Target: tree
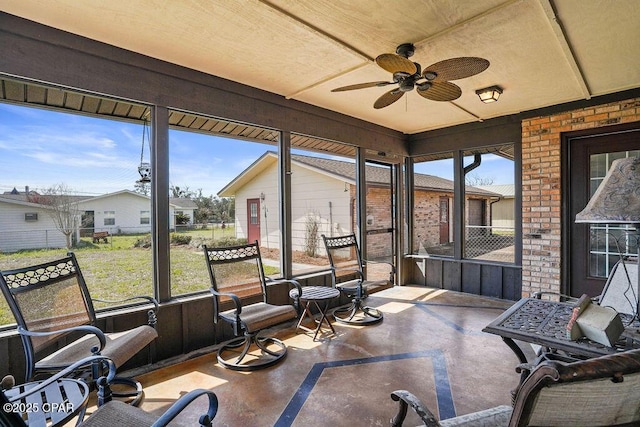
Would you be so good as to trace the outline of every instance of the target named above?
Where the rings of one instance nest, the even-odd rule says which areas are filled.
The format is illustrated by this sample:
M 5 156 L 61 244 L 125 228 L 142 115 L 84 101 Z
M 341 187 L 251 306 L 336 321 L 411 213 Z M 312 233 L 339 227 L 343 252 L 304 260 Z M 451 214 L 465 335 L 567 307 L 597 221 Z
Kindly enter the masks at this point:
M 148 182 L 143 182 L 137 181 L 134 185 L 134 191 L 137 193 L 142 194 L 146 196 L 150 196 L 150 183 Z
M 188 186 L 182 188 L 178 186 L 172 186 L 174 185 L 170 186 L 170 197 L 177 198 L 191 198 L 196 195 L 195 194 L 194 192 L 190 190 Z
M 465 176 L 465 182 L 466 184 L 471 186 L 486 185 L 491 185 L 494 183 L 494 179 L 491 177 L 485 177 L 481 176 L 476 173 L 470 173 Z
M 43 194 L 37 197 L 36 202 L 47 207 L 47 211 L 59 231 L 65 235 L 67 249 L 71 249 L 72 245 L 72 235 L 77 229 L 81 216 L 81 212 L 78 206 L 76 197 L 72 195 L 72 190 L 66 184 L 62 183 L 48 188 Z

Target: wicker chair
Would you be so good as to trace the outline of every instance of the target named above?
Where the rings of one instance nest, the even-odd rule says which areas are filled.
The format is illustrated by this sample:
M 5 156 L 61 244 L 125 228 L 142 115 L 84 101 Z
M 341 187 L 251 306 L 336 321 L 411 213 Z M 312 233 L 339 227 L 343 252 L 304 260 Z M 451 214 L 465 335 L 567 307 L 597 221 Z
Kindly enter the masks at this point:
M 0 272 L 0 287 L 16 320 L 26 355 L 25 381 L 32 380 L 41 374 L 51 375 L 87 356 L 100 354 L 111 359 L 118 368 L 155 340 L 158 335 L 155 328 L 158 305 L 152 297 L 136 297 L 118 301 L 92 300 L 75 255 L 71 252 L 64 258 L 33 266 Z M 147 311 L 148 323 L 126 331 L 106 333 L 95 326 L 96 318 L 93 302 L 97 301 L 114 303 L 137 301 L 153 304 L 154 308 Z M 137 405 L 142 397 L 142 388 L 138 382 L 129 378 L 118 378 L 116 382 L 132 387 L 134 391 L 119 393 L 124 398 L 132 398 L 132 404 Z M 87 366 L 86 378 L 91 382 L 102 375 L 93 366 Z
M 65 425 L 75 416 L 79 417 L 77 426 L 88 427 L 143 427 L 148 426 L 157 427 L 166 426 L 192 402 L 198 397 L 206 395 L 208 399 L 208 405 L 205 413 L 199 417 L 198 421 L 188 424 L 210 427 L 218 409 L 218 401 L 216 396 L 212 391 L 201 389 L 194 390 L 182 396 L 166 411 L 159 417 L 148 413 L 139 408 L 129 405 L 117 400 L 111 400 L 111 394 L 110 385 L 115 378 L 115 366 L 111 360 L 102 356 L 91 356 L 73 364 L 47 379 L 25 386 L 14 387 L 12 391 L 20 391 L 20 394 L 10 393 L 6 390 L 14 386 L 12 376 L 7 376 L 2 381 L 3 387 L 0 393 L 0 402 L 2 406 L 0 413 L 0 427 L 51 427 Z M 43 390 L 55 389 L 57 381 L 73 373 L 84 365 L 100 363 L 105 366 L 105 375 L 97 380 L 98 392 L 98 409 L 85 419 L 85 409 L 88 393 L 87 386 L 81 380 L 66 380 L 65 389 L 69 390 L 75 382 L 79 390 L 84 391 L 84 399 L 81 408 L 76 408 L 70 413 L 54 410 L 47 412 L 41 411 L 27 415 L 32 415 L 26 424 L 22 414 L 7 409 L 12 408 L 27 407 L 38 402 L 42 403 L 42 396 Z M 60 402 L 54 400 L 46 403 L 53 404 L 60 403 L 69 397 L 59 395 Z
M 359 249 L 355 234 L 333 237 L 329 237 L 322 235 L 331 268 L 333 286 L 351 299 L 351 304 L 344 308 L 335 309 L 334 314 L 336 321 L 344 323 L 365 325 L 378 323 L 383 320 L 383 313 L 376 309 L 365 305 L 362 303 L 372 288 L 389 286 L 394 284 L 395 268 L 392 264 L 387 263 L 364 260 Z M 389 275 L 389 279 L 371 280 L 366 280 L 364 270 L 367 264 L 369 269 L 376 264 L 383 265 Z M 348 273 L 355 274 L 356 278 L 342 282 L 338 281 L 340 273 Z
M 297 318 L 299 314 L 299 301 L 294 299 L 294 304 L 275 305 L 267 302 L 267 286 L 287 286 L 289 290 L 294 286 L 298 291 L 297 295 L 301 295 L 301 285 L 293 280 L 269 280 L 265 275 L 257 241 L 250 244 L 221 248 L 212 248 L 204 246 L 205 257 L 210 277 L 214 308 L 214 320 L 216 324 L 222 320 L 232 325 L 235 338 L 222 344 L 219 349 L 217 357 L 220 364 L 228 369 L 247 371 L 265 368 L 276 364 L 286 356 L 287 348 L 283 342 L 273 337 L 266 337 L 259 334 L 266 329 L 279 325 Z M 233 307 L 227 310 L 222 309 L 224 304 Z
M 625 352 L 577 362 L 546 361 L 536 367 L 518 390 L 513 407 L 502 406 L 441 421 L 410 392 L 403 390 L 394 391 L 390 397 L 400 404 L 398 414 L 390 421 L 393 427 L 402 426 L 409 407 L 416 412 L 424 424 L 429 427 L 444 426 L 489 426 L 493 427 L 506 426 L 558 426 L 567 427 L 620 426 L 640 426 L 640 350 L 630 350 Z

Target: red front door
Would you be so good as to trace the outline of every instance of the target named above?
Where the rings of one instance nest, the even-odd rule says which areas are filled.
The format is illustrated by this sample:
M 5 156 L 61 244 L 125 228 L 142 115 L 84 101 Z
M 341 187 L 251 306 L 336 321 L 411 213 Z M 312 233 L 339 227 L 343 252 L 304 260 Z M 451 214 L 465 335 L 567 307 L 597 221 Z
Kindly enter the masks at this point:
M 247 238 L 249 243 L 253 242 L 257 240 L 260 244 L 260 201 L 259 197 L 254 199 L 247 199 Z

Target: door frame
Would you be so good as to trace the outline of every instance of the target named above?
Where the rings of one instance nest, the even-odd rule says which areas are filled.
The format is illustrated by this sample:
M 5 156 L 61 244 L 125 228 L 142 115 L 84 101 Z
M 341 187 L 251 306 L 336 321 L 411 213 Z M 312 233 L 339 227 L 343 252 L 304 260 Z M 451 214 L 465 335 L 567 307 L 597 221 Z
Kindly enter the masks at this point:
M 574 284 L 580 281 L 591 296 L 596 296 L 601 291 L 606 279 L 589 276 L 589 258 L 590 224 L 575 224 L 575 215 L 584 208 L 589 199 L 590 187 L 590 155 L 611 152 L 636 150 L 640 149 L 640 122 L 631 123 L 578 131 L 562 134 L 561 145 L 561 182 L 562 194 L 561 207 L 562 215 L 561 284 L 560 293 L 577 296 Z

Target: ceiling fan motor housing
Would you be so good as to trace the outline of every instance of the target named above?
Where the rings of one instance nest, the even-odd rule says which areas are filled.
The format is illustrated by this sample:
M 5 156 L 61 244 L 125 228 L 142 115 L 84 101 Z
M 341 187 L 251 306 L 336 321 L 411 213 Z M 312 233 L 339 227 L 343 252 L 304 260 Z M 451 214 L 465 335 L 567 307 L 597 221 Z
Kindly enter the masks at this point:
M 405 58 L 410 58 L 408 57 L 414 56 L 413 55 L 415 51 L 414 45 L 411 43 L 406 43 L 399 45 L 396 50 L 396 53 L 401 56 Z

